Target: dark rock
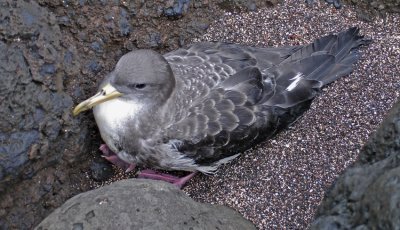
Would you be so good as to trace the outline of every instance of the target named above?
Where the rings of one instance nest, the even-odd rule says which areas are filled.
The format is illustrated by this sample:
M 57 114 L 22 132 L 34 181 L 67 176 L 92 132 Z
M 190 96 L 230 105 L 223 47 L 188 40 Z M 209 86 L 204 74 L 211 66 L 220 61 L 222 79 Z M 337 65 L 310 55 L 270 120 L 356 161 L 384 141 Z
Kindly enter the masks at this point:
M 377 131 L 372 136 L 366 145 L 362 149 L 358 160 L 352 167 L 348 168 L 345 172 L 335 183 L 325 197 L 316 215 L 316 219 L 312 224 L 311 229 L 398 229 L 400 225 L 400 135 L 400 101 L 391 110 L 383 123 Z
M 127 2 L 122 2 L 123 5 L 124 3 L 125 8 L 129 10 L 128 11 L 131 16 L 135 16 L 137 13 L 137 8 L 136 4 L 132 1 L 125 1 Z
M 206 31 L 209 26 L 210 22 L 206 20 L 202 19 L 204 20 L 200 20 L 192 22 L 188 24 L 188 29 L 187 27 L 188 32 L 193 34 L 194 35 L 200 33 L 204 31 Z
M 254 225 L 249 221 L 245 219 L 237 212 L 227 207 L 200 203 L 196 202 L 174 186 L 164 182 L 149 180 L 131 179 L 116 182 L 110 185 L 78 195 L 67 201 L 64 205 L 57 209 L 39 224 L 35 229 L 39 230 L 52 229 L 114 229 L 121 225 L 125 229 L 235 229 L 255 229 Z
M 99 62 L 95 60 L 91 60 L 88 64 L 87 67 L 91 72 L 96 73 L 100 72 L 102 68 L 102 67 Z
M 165 16 L 170 17 L 178 17 L 182 16 L 187 13 L 190 1 L 191 0 L 176 0 L 171 3 L 172 6 L 171 6 L 164 8 L 163 13 Z
M 4 180 L 4 175 L 14 176 L 18 175 L 18 169 L 28 161 L 28 155 L 27 153 L 32 144 L 39 140 L 39 132 L 35 130 L 25 131 L 15 132 L 10 135 L 4 133 L 0 133 L 0 143 L 3 143 L 0 147 L 0 152 L 5 153 L 1 158 L 0 165 L 3 170 L 1 170 L 3 175 L 0 180 Z
M 100 42 L 96 41 L 91 44 L 91 48 L 97 53 L 102 53 L 103 49 L 102 51 L 102 44 Z
M 67 26 L 71 26 L 71 21 L 68 16 L 61 16 L 63 17 L 58 17 L 57 20 L 59 25 Z
M 25 62 L 25 57 L 22 52 L 23 49 L 16 46 L 9 46 L 0 41 L 0 65 L 1 81 L 0 79 L 2 104 L 0 111 L 4 118 L 0 126 L 0 135 L 3 143 L 1 152 L 6 160 L 0 162 L 7 173 L 12 173 L 14 179 L 22 169 L 21 167 L 28 162 L 28 151 L 33 144 L 43 144 L 45 139 L 49 139 L 53 140 L 57 137 L 62 125 L 58 119 L 72 107 L 72 100 L 66 95 L 48 91 L 42 91 L 42 87 L 36 83 L 32 77 L 29 64 Z M 39 155 L 46 156 L 49 152 L 41 152 Z
M 79 126 L 79 120 L 71 118 L 72 98 L 63 91 L 63 77 L 74 71 L 75 65 L 63 65 L 65 49 L 60 43 L 62 36 L 55 16 L 35 2 L 5 0 L 0 3 L 0 112 L 1 116 L 0 133 L 0 210 L 7 210 L 0 213 L 0 229 L 5 225 L 11 228 L 24 229 L 30 228 L 34 219 L 32 215 L 28 217 L 25 213 L 34 212 L 38 215 L 43 215 L 43 210 L 47 207 L 40 205 L 44 195 L 43 191 L 49 191 L 51 184 L 41 187 L 43 173 L 54 172 L 54 167 L 64 167 L 72 162 L 78 162 L 81 157 L 79 153 L 85 146 L 83 139 L 87 132 L 84 126 Z M 14 220 L 24 218 L 24 222 Z M 31 207 L 29 212 L 25 207 Z
M 358 9 L 357 9 L 359 18 L 363 19 L 366 18 L 369 22 L 372 15 L 376 16 L 377 15 L 381 16 L 383 14 L 387 12 L 394 13 L 399 13 L 400 11 L 400 1 L 396 0 L 381 0 L 377 1 L 369 0 L 344 0 L 345 3 L 348 4 L 356 5 Z M 343 4 L 342 4 L 341 0 L 324 0 L 326 3 L 331 4 L 336 8 L 339 9 L 341 8 Z M 315 4 L 314 3 L 319 0 L 305 0 L 305 2 L 309 5 Z M 365 15 L 369 15 L 367 18 Z
M 111 11 L 112 12 L 109 12 L 103 17 L 106 22 L 104 26 L 116 36 L 118 37 L 122 37 L 127 36 L 131 33 L 132 29 L 130 21 L 131 19 L 130 15 L 124 8 L 120 7 L 113 7 Z M 86 25 L 88 23 L 85 23 L 85 27 Z
M 14 3 L 7 1 L 2 1 L 0 21 L 0 34 L 8 38 L 15 38 L 19 37 L 24 38 L 31 38 L 32 36 L 36 36 L 43 31 L 48 32 L 53 32 L 55 36 L 59 35 L 59 29 L 57 29 L 56 21 L 54 15 L 50 15 L 48 12 L 44 12 L 42 8 L 38 4 L 34 3 L 30 3 L 23 1 L 18 1 Z M 6 10 L 8 9 L 14 9 L 12 10 Z
M 86 2 L 86 0 L 79 0 L 79 4 L 80 6 L 84 6 Z
M 43 77 L 52 75 L 56 72 L 56 68 L 54 64 L 48 64 L 46 63 L 41 66 L 40 67 L 39 71 L 40 75 L 41 76 Z M 38 79 L 33 78 L 36 80 Z
M 342 4 L 340 0 L 324 0 L 326 3 L 331 4 L 336 8 L 338 9 L 342 7 Z M 315 4 L 314 3 L 318 0 L 306 0 L 305 2 L 309 5 Z
M 147 42 L 149 47 L 154 48 L 156 48 L 160 46 L 161 42 L 161 40 L 160 33 L 156 32 L 153 32 L 149 34 L 149 38 Z
M 113 177 L 113 170 L 110 164 L 105 162 L 92 162 L 91 166 L 90 167 L 91 173 L 91 177 L 96 181 L 104 181 L 108 180 L 112 175 Z
M 123 36 L 128 36 L 131 31 L 132 30 L 130 24 L 129 20 L 130 18 L 127 12 L 127 11 L 122 8 L 121 8 L 120 12 L 120 16 L 118 24 L 119 24 L 120 35 Z
M 400 1 L 398 0 L 356 0 L 358 1 L 352 0 L 343 0 L 343 2 L 348 4 L 355 5 L 357 9 L 357 13 L 359 18 L 368 21 L 374 20 L 375 17 L 380 16 L 378 17 L 382 17 L 387 13 L 400 13 Z
M 254 11 L 259 8 L 266 7 L 272 7 L 281 2 L 283 1 L 279 0 L 249 0 L 251 1 L 245 0 L 219 0 L 221 1 L 217 1 L 218 6 L 222 9 L 226 11 L 232 12 L 249 11 Z
M 257 7 L 255 3 L 251 3 L 247 5 L 249 6 L 248 7 L 249 11 L 256 11 Z

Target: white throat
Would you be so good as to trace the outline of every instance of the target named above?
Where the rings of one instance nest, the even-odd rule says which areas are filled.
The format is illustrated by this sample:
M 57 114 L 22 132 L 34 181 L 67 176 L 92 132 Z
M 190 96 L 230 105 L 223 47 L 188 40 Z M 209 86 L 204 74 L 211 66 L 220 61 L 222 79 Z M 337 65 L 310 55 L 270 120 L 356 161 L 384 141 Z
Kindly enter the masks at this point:
M 94 107 L 93 110 L 97 125 L 98 125 L 102 138 L 106 143 L 113 151 L 117 151 L 117 149 L 114 144 L 114 143 L 119 141 L 119 135 L 121 135 L 121 130 L 127 128 L 133 129 L 135 125 L 134 122 L 136 117 L 143 106 L 142 104 L 135 103 L 131 101 L 130 102 L 117 98 L 112 100 L 104 102 Z M 129 128 L 126 124 L 130 124 Z

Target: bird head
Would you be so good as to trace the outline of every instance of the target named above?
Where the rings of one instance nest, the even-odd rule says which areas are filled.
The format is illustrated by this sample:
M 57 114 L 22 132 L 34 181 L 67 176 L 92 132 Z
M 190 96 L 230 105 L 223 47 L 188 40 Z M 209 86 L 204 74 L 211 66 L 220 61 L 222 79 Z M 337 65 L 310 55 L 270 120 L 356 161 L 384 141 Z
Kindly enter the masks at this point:
M 82 112 L 104 102 L 118 98 L 120 99 L 148 105 L 161 106 L 171 95 L 175 87 L 175 79 L 170 66 L 163 56 L 154 51 L 148 50 L 138 50 L 125 54 L 118 62 L 114 71 L 109 74 L 102 83 L 98 92 L 93 96 L 76 106 L 73 111 L 73 115 L 77 115 Z

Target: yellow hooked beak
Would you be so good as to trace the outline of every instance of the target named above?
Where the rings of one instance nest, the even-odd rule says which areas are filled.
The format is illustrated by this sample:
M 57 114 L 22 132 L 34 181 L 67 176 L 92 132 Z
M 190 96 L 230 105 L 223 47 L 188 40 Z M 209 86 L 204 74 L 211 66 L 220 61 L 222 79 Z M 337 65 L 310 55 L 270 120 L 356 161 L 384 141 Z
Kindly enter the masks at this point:
M 75 116 L 84 111 L 88 110 L 101 103 L 121 96 L 123 94 L 116 90 L 112 85 L 108 83 L 97 93 L 93 96 L 77 105 L 74 109 L 73 111 L 73 115 Z

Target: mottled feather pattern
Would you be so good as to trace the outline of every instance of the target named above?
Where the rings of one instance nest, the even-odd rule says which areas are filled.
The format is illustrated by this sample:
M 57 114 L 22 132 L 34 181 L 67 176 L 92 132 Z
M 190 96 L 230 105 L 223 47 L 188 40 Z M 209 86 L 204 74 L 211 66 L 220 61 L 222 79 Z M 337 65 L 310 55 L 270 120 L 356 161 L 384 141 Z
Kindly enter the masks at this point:
M 168 133 L 179 136 L 183 143 L 178 150 L 189 157 L 194 158 L 198 164 L 208 164 L 246 149 L 252 144 L 271 136 L 292 123 L 308 108 L 312 99 L 317 95 L 322 86 L 341 76 L 349 73 L 352 64 L 357 60 L 356 55 L 352 50 L 365 42 L 354 28 L 340 35 L 328 35 L 309 45 L 286 48 L 257 48 L 219 43 L 201 43 L 193 46 L 186 50 L 168 54 L 167 60 L 175 55 L 182 55 L 181 59 L 176 59 L 169 63 L 173 66 L 183 62 L 188 69 L 197 70 L 193 65 L 207 66 L 211 73 L 196 71 L 188 75 L 180 75 L 187 85 L 192 85 L 203 90 L 208 94 L 194 95 L 194 102 L 187 115 L 169 129 Z M 202 61 L 192 62 L 191 56 L 199 57 Z M 350 68 L 344 68 L 343 63 Z
M 204 173 L 213 173 L 221 163 L 225 163 L 259 142 L 271 137 L 297 120 L 309 106 L 322 87 L 342 76 L 349 74 L 358 58 L 357 48 L 361 45 L 369 43 L 359 34 L 356 27 L 335 35 L 329 35 L 318 39 L 311 44 L 303 46 L 272 48 L 253 47 L 224 43 L 196 43 L 185 49 L 180 49 L 166 54 L 162 56 L 153 51 L 134 51 L 125 55 L 118 63 L 115 70 L 105 82 L 112 84 L 118 89 L 126 93 L 126 98 L 115 99 L 116 104 L 131 100 L 130 108 L 124 109 L 132 112 L 121 117 L 118 121 L 122 129 L 109 129 L 116 121 L 110 112 L 94 113 L 104 140 L 124 161 L 155 168 L 192 171 L 200 171 Z M 148 86 L 142 89 L 129 89 L 125 86 L 139 84 Z M 108 103 L 99 104 L 99 111 L 109 111 Z M 163 65 L 161 70 L 153 69 Z
M 256 121 L 262 119 L 262 114 L 256 114 L 258 111 L 257 103 L 262 99 L 264 89 L 262 82 L 261 73 L 255 67 L 250 67 L 238 72 L 225 81 L 218 85 L 201 101 L 199 101 L 190 108 L 187 117 L 174 124 L 168 131 L 172 135 L 178 135 L 178 139 L 184 140 L 184 144 L 180 146 L 179 151 L 183 152 L 188 156 L 195 159 L 197 163 L 212 162 L 233 154 L 233 149 L 240 145 L 244 144 L 240 142 L 248 141 L 252 142 L 258 135 L 259 129 L 263 126 L 257 125 Z

